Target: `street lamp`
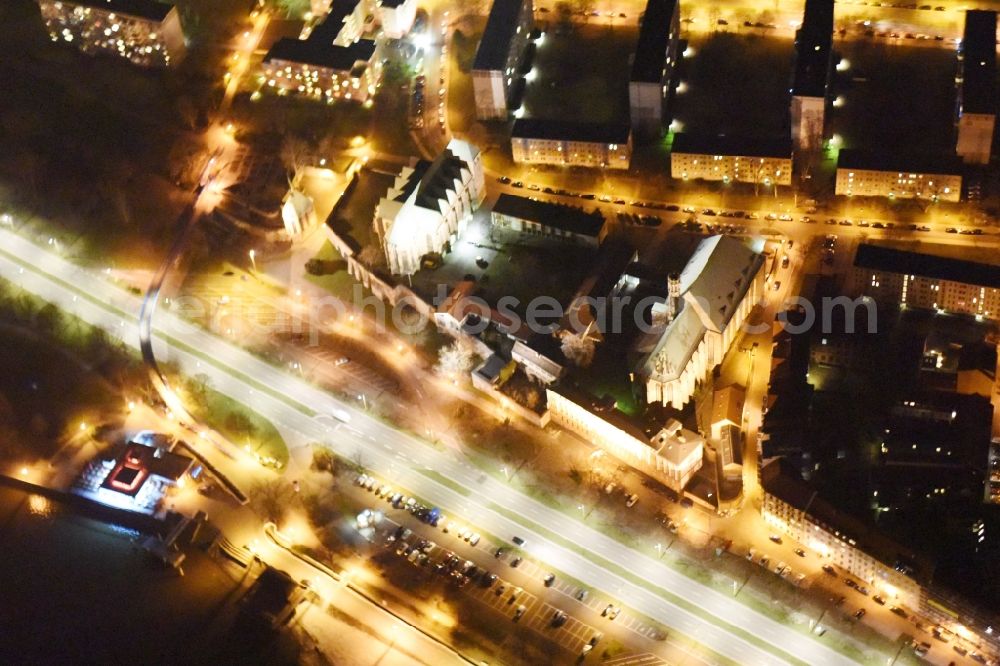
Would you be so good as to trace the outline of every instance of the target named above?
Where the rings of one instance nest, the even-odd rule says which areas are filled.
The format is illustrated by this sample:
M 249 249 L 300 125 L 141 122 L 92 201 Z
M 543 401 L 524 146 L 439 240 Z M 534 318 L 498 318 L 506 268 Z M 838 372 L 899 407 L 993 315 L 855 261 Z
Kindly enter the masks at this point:
M 257 270 L 255 262 L 255 251 L 254 249 L 250 249 L 248 254 L 250 259 L 253 271 L 256 272 Z

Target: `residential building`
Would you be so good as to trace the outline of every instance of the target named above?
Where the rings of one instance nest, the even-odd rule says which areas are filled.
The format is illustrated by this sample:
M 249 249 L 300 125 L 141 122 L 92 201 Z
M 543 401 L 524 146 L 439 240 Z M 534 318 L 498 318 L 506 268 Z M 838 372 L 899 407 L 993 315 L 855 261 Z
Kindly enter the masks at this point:
M 729 182 L 744 182 L 767 187 L 774 185 L 791 185 L 792 167 L 792 145 L 789 139 L 782 138 L 769 140 L 682 132 L 675 135 L 671 151 L 671 177 L 677 179 L 698 179 Z
M 791 89 L 791 137 L 796 151 L 814 151 L 821 149 L 825 134 L 825 114 L 833 62 L 832 40 L 834 8 L 834 0 L 806 0 L 802 23 L 795 35 L 795 56 Z
M 416 15 L 417 0 L 378 0 L 378 14 L 383 34 L 387 37 L 393 39 L 400 39 L 408 34 L 414 23 Z
M 520 118 L 514 121 L 511 135 L 512 159 L 517 163 L 626 169 L 629 167 L 632 147 L 632 134 L 628 123 L 588 123 L 532 118 Z
M 954 156 L 936 156 L 893 152 L 881 153 L 849 149 L 841 149 L 838 157 L 835 194 L 850 196 L 874 196 L 894 198 L 916 198 L 940 201 L 959 202 L 961 194 L 963 171 L 962 159 Z
M 419 270 L 421 258 L 428 253 L 442 253 L 461 236 L 469 219 L 482 202 L 484 195 L 484 179 L 481 157 L 477 149 L 464 141 L 453 139 L 445 150 L 432 162 L 421 160 L 411 167 L 404 167 L 385 197 L 381 198 L 376 209 L 374 223 L 376 233 L 383 247 L 390 271 L 394 274 L 411 274 Z
M 533 238 L 550 239 L 598 248 L 607 235 L 607 228 L 603 214 L 597 209 L 587 213 L 583 208 L 553 202 L 533 200 L 529 198 L 506 194 L 501 194 L 492 209 L 492 223 L 494 228 L 516 231 L 529 240 Z
M 742 386 L 730 385 L 713 392 L 709 447 L 715 453 L 716 463 L 720 477 L 727 480 L 737 480 L 742 477 L 743 445 L 742 429 L 743 425 L 743 415 L 746 392 Z
M 701 436 L 683 428 L 679 422 L 671 418 L 663 428 L 631 419 L 611 405 L 598 401 L 573 387 L 560 385 L 546 388 L 546 396 L 551 420 L 576 433 L 584 439 L 677 492 L 681 492 L 702 465 L 705 442 Z
M 38 0 L 42 18 L 51 39 L 71 43 L 84 53 L 94 54 L 100 53 L 123 57 L 140 66 L 168 66 L 177 64 L 183 59 L 186 47 L 178 12 L 174 5 L 151 0 Z
M 855 257 L 852 287 L 853 294 L 866 296 L 886 307 L 912 307 L 973 316 L 986 319 L 1000 320 L 1000 266 L 924 254 L 868 244 L 860 244 Z
M 267 87 L 281 94 L 295 94 L 331 103 L 337 100 L 349 100 L 364 102 L 374 95 L 381 80 L 381 60 L 374 40 L 363 38 L 369 3 L 357 0 L 335 0 L 325 18 L 316 25 L 305 29 L 299 39 L 287 38 L 279 39 L 264 57 L 262 68 Z
M 511 92 L 518 77 L 518 69 L 522 62 L 533 25 L 533 9 L 532 0 L 494 0 L 472 67 L 473 89 L 476 107 L 476 117 L 481 120 L 506 120 L 510 111 Z
M 779 459 L 773 459 L 762 466 L 760 474 L 764 495 L 762 514 L 765 521 L 780 533 L 786 535 L 819 554 L 823 561 L 842 568 L 871 586 L 870 592 L 879 594 L 895 605 L 904 605 L 912 610 L 920 607 L 922 585 L 930 580 L 930 565 L 919 558 L 912 552 L 882 535 L 877 529 L 839 511 L 802 480 Z
M 764 255 L 733 237 L 715 235 L 702 240 L 681 273 L 668 278 L 668 295 L 666 301 L 653 308 L 653 327 L 640 337 L 634 349 L 636 357 L 635 380 L 643 389 L 647 402 L 657 402 L 679 409 L 690 399 L 696 387 L 720 363 L 739 333 L 741 325 L 764 294 Z
M 996 47 L 997 13 L 993 11 L 969 10 L 966 15 L 963 37 L 958 49 L 959 69 L 957 80 L 957 93 L 956 116 L 957 133 L 956 152 L 966 163 L 984 165 L 990 162 L 997 115 Z
M 672 75 L 678 59 L 679 23 L 679 2 L 675 0 L 648 0 L 640 25 L 639 37 L 632 58 L 632 66 L 629 84 L 630 119 L 633 131 L 645 138 L 658 137 L 663 129 L 663 119 L 670 88 Z

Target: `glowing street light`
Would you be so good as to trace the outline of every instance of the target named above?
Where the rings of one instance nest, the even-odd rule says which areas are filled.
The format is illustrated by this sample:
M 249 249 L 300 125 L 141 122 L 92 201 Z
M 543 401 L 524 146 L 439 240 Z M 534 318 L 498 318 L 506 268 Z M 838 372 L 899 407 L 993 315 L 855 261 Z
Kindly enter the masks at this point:
M 253 271 L 256 272 L 257 270 L 255 262 L 255 251 L 254 249 L 250 249 L 248 253 L 251 263 Z

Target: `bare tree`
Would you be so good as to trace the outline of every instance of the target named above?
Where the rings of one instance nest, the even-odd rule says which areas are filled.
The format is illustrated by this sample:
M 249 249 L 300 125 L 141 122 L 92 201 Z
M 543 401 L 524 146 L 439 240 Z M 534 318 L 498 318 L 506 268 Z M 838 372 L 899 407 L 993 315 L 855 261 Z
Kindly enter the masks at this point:
M 593 339 L 589 334 L 589 327 L 585 331 L 578 333 L 567 331 L 563 332 L 561 340 L 561 350 L 563 354 L 570 362 L 579 367 L 588 367 L 592 362 L 596 349 L 596 345 Z
M 464 375 L 471 370 L 475 357 L 475 353 L 469 344 L 457 339 L 455 342 L 440 349 L 438 363 L 436 367 L 436 373 L 448 378 L 456 378 Z
M 307 141 L 293 135 L 288 135 L 283 140 L 280 152 L 280 156 L 283 163 L 293 176 L 304 165 L 306 157 L 312 152 L 311 147 Z

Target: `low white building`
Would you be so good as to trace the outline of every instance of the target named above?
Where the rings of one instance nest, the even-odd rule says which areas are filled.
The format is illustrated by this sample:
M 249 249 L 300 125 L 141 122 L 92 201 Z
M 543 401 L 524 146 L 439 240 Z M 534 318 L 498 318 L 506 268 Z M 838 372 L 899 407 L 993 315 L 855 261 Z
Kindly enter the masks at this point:
M 479 152 L 473 145 L 454 138 L 445 150 L 432 162 L 422 160 L 410 167 L 404 167 L 387 193 L 379 202 L 375 212 L 374 227 L 383 248 L 390 271 L 394 274 L 413 274 L 419 269 L 421 258 L 428 254 L 445 252 L 462 234 L 472 215 L 482 202 L 485 193 L 483 169 Z
M 378 0 L 378 12 L 383 34 L 387 37 L 393 39 L 400 39 L 408 34 L 413 25 L 416 15 L 417 4 L 416 0 Z
M 638 359 L 634 377 L 644 385 L 647 400 L 680 409 L 691 397 L 696 387 L 723 359 L 752 309 L 762 299 L 764 286 L 764 255 L 735 238 L 718 235 L 703 239 L 679 276 L 670 276 L 668 300 L 653 308 L 654 325 L 651 330 L 641 336 L 635 348 Z
M 547 403 L 551 420 L 576 433 L 584 439 L 629 465 L 656 479 L 680 494 L 702 465 L 705 441 L 700 435 L 681 427 L 679 422 L 672 419 L 664 427 L 647 429 L 610 405 L 603 405 L 578 390 L 565 386 L 546 388 Z

